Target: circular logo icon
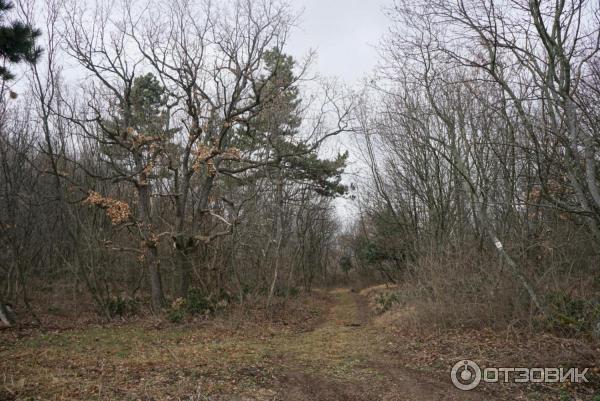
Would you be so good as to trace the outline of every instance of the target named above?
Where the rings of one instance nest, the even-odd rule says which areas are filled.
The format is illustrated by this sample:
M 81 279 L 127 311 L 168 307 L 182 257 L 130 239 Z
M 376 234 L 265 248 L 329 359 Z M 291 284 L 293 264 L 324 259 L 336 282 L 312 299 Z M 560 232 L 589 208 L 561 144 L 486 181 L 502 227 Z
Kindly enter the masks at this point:
M 461 390 L 468 391 L 477 387 L 481 381 L 482 375 L 481 370 L 477 364 L 470 360 L 463 360 L 456 363 L 451 370 L 451 379 L 454 386 Z

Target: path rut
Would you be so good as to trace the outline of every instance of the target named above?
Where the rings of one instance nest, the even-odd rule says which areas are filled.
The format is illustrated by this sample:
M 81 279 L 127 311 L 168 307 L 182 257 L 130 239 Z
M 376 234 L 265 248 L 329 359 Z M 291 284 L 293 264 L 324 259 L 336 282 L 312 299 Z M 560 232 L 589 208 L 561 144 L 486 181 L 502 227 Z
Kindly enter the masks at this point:
M 389 340 L 387 331 L 373 323 L 365 297 L 346 289 L 339 289 L 330 292 L 335 302 L 323 324 L 310 332 L 274 338 L 270 345 L 272 351 L 276 357 L 272 361 L 279 373 L 276 387 L 278 399 L 289 401 L 306 400 L 331 401 L 340 400 L 409 400 L 413 401 L 452 400 L 474 400 L 483 399 L 476 393 L 465 393 L 453 387 L 449 378 L 443 379 L 429 376 L 425 373 L 404 368 L 400 362 L 385 352 L 385 346 Z

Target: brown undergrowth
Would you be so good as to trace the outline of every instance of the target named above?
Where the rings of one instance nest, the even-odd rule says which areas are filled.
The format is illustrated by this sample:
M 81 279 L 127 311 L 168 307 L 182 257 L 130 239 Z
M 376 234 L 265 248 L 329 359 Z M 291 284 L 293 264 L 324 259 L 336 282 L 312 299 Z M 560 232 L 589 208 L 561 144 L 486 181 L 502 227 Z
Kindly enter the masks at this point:
M 462 392 L 452 387 L 449 371 L 454 362 L 468 357 L 485 366 L 518 366 L 568 364 L 589 366 L 596 363 L 598 349 L 583 340 L 558 339 L 550 335 L 527 338 L 522 333 L 486 330 L 417 330 L 411 325 L 413 310 L 405 306 L 394 308 L 378 315 L 369 302 L 376 294 L 390 289 L 384 286 L 360 291 L 340 289 L 318 291 L 280 303 L 268 310 L 258 304 L 251 308 L 233 308 L 211 320 L 192 320 L 177 325 L 161 320 L 140 320 L 121 324 L 91 325 L 75 329 L 31 332 L 21 336 L 3 332 L 0 344 L 0 400 L 212 400 L 346 401 L 517 400 L 597 400 L 596 380 L 589 385 L 575 388 L 568 387 L 500 385 L 481 386 L 472 392 Z
M 539 384 L 493 383 L 480 385 L 478 389 L 488 396 L 503 399 L 526 400 L 558 400 L 563 401 L 600 400 L 600 343 L 587 335 L 576 338 L 566 338 L 551 332 L 543 332 L 508 326 L 504 329 L 480 327 L 449 328 L 442 325 L 425 325 L 420 315 L 421 311 L 418 305 L 412 305 L 408 302 L 397 302 L 384 313 L 378 313 L 374 320 L 375 325 L 389 330 L 393 339 L 388 342 L 385 352 L 390 355 L 401 360 L 407 368 L 429 373 L 432 377 L 437 377 L 441 380 L 447 380 L 451 367 L 460 360 L 470 359 L 482 367 L 496 367 L 589 368 L 589 372 L 586 376 L 591 383 L 578 385 L 564 384 Z M 402 286 L 387 286 L 370 287 L 362 292 L 368 299 L 372 309 L 376 311 L 381 310 L 381 302 L 391 293 L 402 293 Z

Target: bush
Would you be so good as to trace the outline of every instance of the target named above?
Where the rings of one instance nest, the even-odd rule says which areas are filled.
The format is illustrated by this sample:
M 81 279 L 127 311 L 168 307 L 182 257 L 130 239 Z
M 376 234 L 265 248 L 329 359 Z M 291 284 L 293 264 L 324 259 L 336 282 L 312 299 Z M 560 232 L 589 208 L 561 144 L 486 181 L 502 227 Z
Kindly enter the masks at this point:
M 206 315 L 214 313 L 216 308 L 212 300 L 208 297 L 202 294 L 201 290 L 197 289 L 191 289 L 188 294 L 186 301 L 186 309 L 189 314 L 193 315 L 204 314 Z
M 386 292 L 375 295 L 375 299 L 376 309 L 378 313 L 383 313 L 391 309 L 392 307 L 401 303 L 401 297 L 399 292 Z
M 129 298 L 123 298 L 118 296 L 116 297 L 112 297 L 107 301 L 106 305 L 106 309 L 111 317 L 119 317 L 130 316 L 135 315 L 139 313 L 139 308 L 140 304 L 137 299 Z
M 296 287 L 293 286 L 289 287 L 277 287 L 274 293 L 277 297 L 286 297 L 288 296 L 293 298 L 298 296 L 300 292 L 300 290 Z
M 213 297 L 204 295 L 200 289 L 190 289 L 187 298 L 178 298 L 173 301 L 167 313 L 169 320 L 175 323 L 179 323 L 183 321 L 186 315 L 194 316 L 197 315 L 203 315 L 205 316 L 212 315 L 219 309 L 225 308 L 228 305 L 231 298 L 227 292 L 222 291 L 217 302 Z
M 553 328 L 575 332 L 594 331 L 600 319 L 600 302 L 595 299 L 578 298 L 562 292 L 548 294 L 546 302 L 552 314 L 552 320 L 551 324 Z
M 172 303 L 169 309 L 167 314 L 170 321 L 174 323 L 180 323 L 184 320 L 186 312 L 186 307 L 187 303 L 185 299 L 181 298 L 176 298 Z
M 474 246 L 464 247 L 458 251 L 450 247 L 433 249 L 410 264 L 402 276 L 401 292 L 396 291 L 395 295 L 383 295 L 376 302 L 381 313 L 397 303 L 410 305 L 410 313 L 403 317 L 403 325 L 418 330 L 426 328 L 463 328 L 504 327 L 508 324 L 526 326 L 529 318 L 530 302 L 522 288 L 506 270 L 496 255 L 482 252 Z

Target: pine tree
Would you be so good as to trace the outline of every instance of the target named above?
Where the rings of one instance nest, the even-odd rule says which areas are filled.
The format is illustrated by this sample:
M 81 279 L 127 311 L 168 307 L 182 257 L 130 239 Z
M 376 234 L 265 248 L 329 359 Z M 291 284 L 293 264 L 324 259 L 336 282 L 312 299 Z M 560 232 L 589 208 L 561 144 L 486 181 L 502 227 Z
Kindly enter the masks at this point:
M 301 135 L 302 118 L 300 109 L 301 105 L 300 91 L 296 85 L 297 79 L 293 71 L 295 63 L 291 56 L 283 54 L 277 47 L 265 53 L 264 57 L 266 71 L 263 77 L 261 96 L 265 103 L 260 112 L 251 125 L 246 141 L 253 142 L 259 141 L 265 149 L 272 153 L 278 167 L 287 180 L 309 185 L 316 192 L 325 196 L 343 195 L 346 191 L 346 187 L 341 184 L 341 175 L 345 167 L 348 156 L 347 152 L 338 155 L 332 160 L 319 158 L 317 150 L 302 140 Z
M 0 56 L 5 62 L 14 63 L 27 62 L 34 63 L 38 60 L 42 52 L 41 48 L 36 46 L 36 39 L 41 35 L 41 31 L 19 21 L 6 22 L 8 12 L 15 6 L 10 1 L 4 0 L 0 0 L 0 31 Z M 4 65 L 0 67 L 0 78 L 4 80 L 9 80 L 15 77 L 5 65 Z
M 178 130 L 168 128 L 169 117 L 167 103 L 168 96 L 166 90 L 152 73 L 137 77 L 123 90 L 124 94 L 120 100 L 115 115 L 108 119 L 100 121 L 100 132 L 98 137 L 105 160 L 117 178 L 125 178 L 134 185 L 137 196 L 137 206 L 131 214 L 124 217 L 136 220 L 141 228 L 138 232 L 141 238 L 143 256 L 141 260 L 147 269 L 150 283 L 152 308 L 156 313 L 162 308 L 164 301 L 160 271 L 160 263 L 158 247 L 158 237 L 153 230 L 155 215 L 151 201 L 154 181 L 164 174 L 164 169 L 160 164 L 160 159 L 174 134 Z M 99 205 L 118 205 L 122 211 L 124 208 L 113 200 L 99 197 L 97 201 L 91 203 Z M 124 219 L 117 219 L 116 223 L 124 222 Z
M 114 117 L 101 121 L 102 135 L 102 149 L 103 153 L 110 156 L 112 162 L 126 165 L 137 156 L 142 164 L 146 164 L 153 156 L 153 149 L 157 150 L 159 146 L 165 146 L 169 139 L 175 131 L 167 129 L 168 117 L 166 110 L 167 97 L 166 90 L 151 72 L 134 79 L 130 89 L 126 90 L 122 103 Z M 121 169 L 126 167 L 121 165 Z
M 134 80 L 130 95 L 131 107 L 131 120 L 130 125 L 138 131 L 145 133 L 147 135 L 163 135 L 167 121 L 167 117 L 165 113 L 165 108 L 167 101 L 167 97 L 166 90 L 152 73 L 148 73 L 138 77 Z

